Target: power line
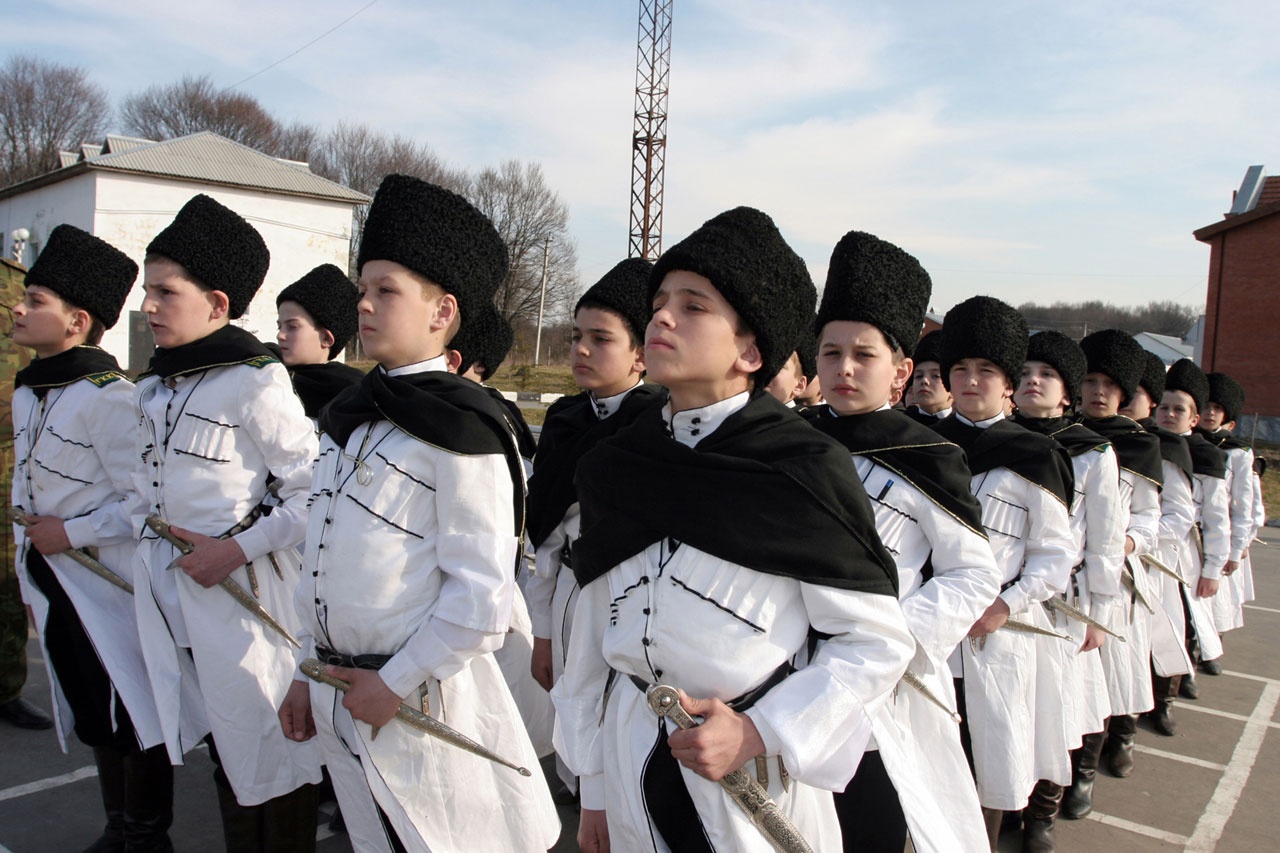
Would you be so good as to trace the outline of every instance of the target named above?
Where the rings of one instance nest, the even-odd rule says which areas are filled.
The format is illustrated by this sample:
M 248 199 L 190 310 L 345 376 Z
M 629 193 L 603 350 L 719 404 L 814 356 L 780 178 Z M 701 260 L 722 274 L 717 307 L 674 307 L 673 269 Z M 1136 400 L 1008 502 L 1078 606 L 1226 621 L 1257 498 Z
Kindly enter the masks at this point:
M 974 270 L 930 267 L 931 271 L 938 272 L 947 272 L 980 275 L 1031 276 L 1052 276 L 1068 278 L 1091 277 L 1114 278 L 1196 278 L 1201 279 L 1205 278 L 1205 273 L 1159 273 L 1137 274 L 1101 273 L 1043 272 L 1032 272 L 985 270 Z
M 331 28 L 287 55 L 243 79 L 225 88 L 223 92 L 229 91 L 238 87 L 286 61 L 318 42 L 342 27 L 371 7 L 376 4 L 379 0 L 371 0 L 355 12 Z

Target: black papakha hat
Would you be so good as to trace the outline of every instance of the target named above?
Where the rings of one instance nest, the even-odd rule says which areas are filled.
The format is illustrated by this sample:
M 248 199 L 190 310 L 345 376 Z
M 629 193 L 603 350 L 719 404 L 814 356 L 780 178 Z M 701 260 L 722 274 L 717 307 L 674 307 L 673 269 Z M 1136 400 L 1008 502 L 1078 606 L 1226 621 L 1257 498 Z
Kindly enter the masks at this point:
M 795 351 L 798 354 L 802 372 L 808 381 L 812 382 L 817 373 L 817 361 L 818 341 L 816 322 L 807 326 L 802 330 L 801 337 Z
M 1015 387 L 1020 377 L 1028 344 L 1028 328 L 1025 320 L 1017 310 L 1003 301 L 987 296 L 974 296 L 951 308 L 944 317 L 943 336 L 939 359 L 943 381 L 950 390 L 949 373 L 952 365 L 965 358 L 984 358 L 996 364 Z
M 463 197 L 439 186 L 410 176 L 394 174 L 385 177 L 375 195 L 365 223 L 356 266 L 361 270 L 368 261 L 386 260 L 398 263 L 439 286 L 457 299 L 462 317 L 489 304 L 507 271 L 508 261 L 506 247 L 491 221 Z
M 1151 398 L 1154 405 L 1158 406 L 1161 401 L 1166 385 L 1167 370 L 1163 361 L 1155 354 L 1144 349 L 1144 359 L 1143 372 L 1139 381 L 1139 386 L 1145 389 Z
M 233 320 L 242 316 L 265 278 L 270 259 L 268 248 L 258 231 L 238 214 L 206 195 L 200 194 L 190 199 L 178 213 L 173 222 L 151 241 L 146 250 L 148 255 L 160 255 L 180 264 L 188 274 L 207 287 L 224 292 L 229 299 L 229 315 Z
M 449 344 L 449 348 L 460 352 L 461 360 L 458 370 L 461 375 L 478 362 L 483 364 L 481 379 L 485 382 L 495 372 L 505 359 L 513 342 L 513 331 L 511 325 L 491 303 L 463 316 L 461 325 L 453 340 Z
M 799 344 L 805 327 L 813 321 L 817 293 L 804 262 L 785 241 L 771 218 L 761 211 L 743 206 L 722 213 L 712 218 L 666 252 L 657 260 L 650 278 L 648 292 L 650 302 L 668 271 L 685 270 L 707 278 L 739 315 L 746 327 L 753 333 L 763 362 L 755 376 L 764 378 L 756 387 L 762 391 L 765 383 L 775 377 Z
M 1209 381 L 1203 371 L 1191 359 L 1183 358 L 1175 362 L 1168 370 L 1165 380 L 1165 392 L 1174 391 L 1184 392 L 1192 397 L 1197 414 L 1207 403 L 1209 399 Z
M 108 329 L 116 324 L 126 299 L 137 277 L 138 267 L 134 261 L 110 244 L 87 232 L 67 224 L 61 224 L 52 231 L 45 246 L 25 276 L 25 285 L 46 287 L 69 303 L 90 313 Z
M 867 323 L 879 329 L 909 357 L 914 353 L 932 290 L 931 279 L 916 258 L 893 244 L 861 231 L 849 231 L 837 244 L 832 253 L 822 300 L 818 312 L 817 328 L 819 332 L 830 321 L 857 321 Z
M 1086 358 L 1079 345 L 1069 337 L 1060 332 L 1049 330 L 1040 332 L 1030 337 L 1025 358 L 1026 362 L 1036 361 L 1048 364 L 1056 370 L 1064 384 L 1067 397 L 1073 402 L 1078 399 L 1081 385 L 1086 371 Z
M 944 335 L 941 329 L 936 329 L 922 336 L 915 346 L 913 356 L 914 363 L 916 367 L 925 362 L 941 362 L 941 349 Z
M 1217 404 L 1222 407 L 1225 413 L 1224 423 L 1238 420 L 1245 402 L 1245 389 L 1227 374 L 1219 372 L 1212 372 L 1207 374 L 1209 388 L 1208 401 Z
M 617 264 L 585 292 L 575 305 L 574 315 L 583 307 L 602 307 L 619 315 L 628 326 L 637 344 L 643 345 L 646 327 L 652 315 L 651 301 L 648 288 L 649 278 L 653 268 L 652 262 L 642 258 L 629 258 Z
M 282 290 L 276 301 L 277 308 L 285 301 L 293 301 L 305 309 L 318 326 L 329 331 L 334 336 L 334 343 L 330 350 L 329 359 L 336 357 L 356 333 L 358 326 L 357 308 L 359 297 L 357 289 L 339 267 L 332 264 L 324 264 L 314 268 L 297 281 Z
M 1123 397 L 1121 405 L 1127 405 L 1140 384 L 1146 365 L 1145 351 L 1130 334 L 1118 329 L 1107 329 L 1090 334 L 1081 340 L 1079 345 L 1085 356 L 1087 364 L 1087 373 L 1099 373 L 1108 377 L 1120 387 Z M 1161 370 L 1163 377 L 1163 364 Z

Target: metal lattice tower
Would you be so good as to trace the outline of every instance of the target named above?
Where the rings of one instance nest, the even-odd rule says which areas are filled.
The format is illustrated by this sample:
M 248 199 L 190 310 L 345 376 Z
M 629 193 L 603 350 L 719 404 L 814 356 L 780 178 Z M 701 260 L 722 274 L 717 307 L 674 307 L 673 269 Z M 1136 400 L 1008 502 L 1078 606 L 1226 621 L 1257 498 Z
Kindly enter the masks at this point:
M 670 70 L 671 28 L 673 0 L 640 0 L 631 198 L 630 256 L 654 260 L 660 255 L 662 247 L 662 208 L 666 139 L 667 104 Z

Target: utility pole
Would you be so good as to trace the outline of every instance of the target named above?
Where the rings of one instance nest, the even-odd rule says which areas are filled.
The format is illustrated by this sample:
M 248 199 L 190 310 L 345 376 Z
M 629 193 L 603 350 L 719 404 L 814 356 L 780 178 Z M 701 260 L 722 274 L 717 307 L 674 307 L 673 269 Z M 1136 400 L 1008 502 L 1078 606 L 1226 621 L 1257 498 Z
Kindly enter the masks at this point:
M 667 111 L 670 70 L 672 0 L 641 0 L 639 14 L 635 110 L 633 138 L 633 165 L 631 187 L 631 216 L 629 256 L 654 260 L 661 254 L 663 189 L 664 181 Z
M 535 346 L 534 367 L 539 366 L 540 350 L 545 304 L 545 300 L 548 272 L 550 236 L 544 240 L 544 260 L 541 283 L 541 290 L 537 329 Z

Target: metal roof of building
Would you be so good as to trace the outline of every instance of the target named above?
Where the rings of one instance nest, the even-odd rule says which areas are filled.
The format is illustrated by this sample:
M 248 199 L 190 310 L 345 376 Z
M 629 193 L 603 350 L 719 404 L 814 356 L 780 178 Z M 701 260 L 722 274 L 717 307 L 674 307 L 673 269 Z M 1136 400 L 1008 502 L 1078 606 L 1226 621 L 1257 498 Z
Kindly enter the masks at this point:
M 246 187 L 285 194 L 362 204 L 370 202 L 370 197 L 312 173 L 306 164 L 275 158 L 211 132 L 203 132 L 158 143 L 121 136 L 109 136 L 97 155 L 95 146 L 82 146 L 79 158 L 60 169 L 0 190 L 1 198 L 61 180 L 91 169 L 157 176 L 228 186 Z
M 1182 358 L 1194 358 L 1194 347 L 1176 337 L 1148 332 L 1141 332 L 1132 336 L 1142 347 L 1158 356 L 1167 366 Z

